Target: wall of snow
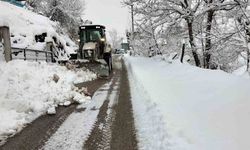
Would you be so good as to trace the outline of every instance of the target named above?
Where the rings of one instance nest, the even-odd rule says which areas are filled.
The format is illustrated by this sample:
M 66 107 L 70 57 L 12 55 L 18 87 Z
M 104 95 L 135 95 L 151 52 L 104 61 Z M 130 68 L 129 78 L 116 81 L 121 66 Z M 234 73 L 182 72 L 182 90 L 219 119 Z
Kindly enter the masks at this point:
M 186 64 L 181 64 L 177 62 L 168 63 L 158 59 L 154 59 L 126 57 L 126 61 L 129 67 L 129 71 L 132 90 L 132 98 L 135 115 L 140 144 L 138 145 L 144 149 L 168 149 L 181 150 L 179 149 L 191 150 L 248 150 L 250 146 L 248 138 L 250 132 L 249 128 L 250 124 L 250 91 L 250 80 L 223 72 L 224 71 L 202 69 Z M 152 145 L 148 147 L 143 145 Z

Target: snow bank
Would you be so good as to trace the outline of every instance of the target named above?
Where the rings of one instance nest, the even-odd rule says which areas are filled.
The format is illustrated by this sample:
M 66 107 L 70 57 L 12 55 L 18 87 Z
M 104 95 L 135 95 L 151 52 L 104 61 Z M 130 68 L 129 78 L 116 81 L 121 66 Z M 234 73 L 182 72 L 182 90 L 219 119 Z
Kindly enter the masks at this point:
M 47 110 L 52 113 L 55 107 L 59 105 L 69 105 L 72 101 L 83 102 L 89 97 L 86 97 L 82 94 L 80 94 L 78 89 L 75 87 L 73 82 L 77 80 L 79 82 L 89 81 L 95 79 L 96 75 L 86 70 L 84 72 L 83 70 L 71 71 L 62 66 L 58 66 L 57 64 L 50 64 L 39 62 L 32 62 L 17 60 L 8 63 L 0 62 L 0 119 L 1 117 L 0 126 L 0 145 L 7 136 L 15 133 L 19 130 L 22 129 L 25 124 L 29 123 L 36 118 L 41 115 L 47 112 Z M 53 75 L 57 75 L 59 79 L 57 83 L 53 80 Z
M 135 118 L 136 126 L 138 131 L 139 145 L 141 149 L 168 149 L 180 150 L 178 149 L 193 150 L 248 150 L 250 146 L 248 138 L 250 132 L 249 128 L 250 124 L 250 91 L 250 80 L 223 72 L 216 70 L 206 70 L 194 67 L 187 64 L 181 64 L 177 62 L 168 63 L 160 60 L 141 58 L 126 57 L 126 61 L 129 70 L 131 87 L 132 91 L 133 106 L 135 113 Z
M 47 32 L 47 36 L 46 40 L 48 40 L 52 41 L 52 37 L 56 37 L 57 39 L 58 44 L 60 43 L 59 42 L 63 45 L 66 52 L 66 54 L 61 55 L 60 54 L 58 59 L 68 59 L 68 54 L 74 53 L 77 48 L 76 44 L 67 36 L 64 34 L 63 36 L 63 32 L 58 23 L 49 20 L 49 18 L 37 14 L 28 10 L 13 5 L 6 2 L 0 1 L 0 26 L 8 26 L 10 27 L 12 47 L 25 48 L 41 50 L 44 50 L 45 46 L 45 42 L 41 43 L 40 42 L 36 43 L 35 39 L 35 35 L 40 35 Z

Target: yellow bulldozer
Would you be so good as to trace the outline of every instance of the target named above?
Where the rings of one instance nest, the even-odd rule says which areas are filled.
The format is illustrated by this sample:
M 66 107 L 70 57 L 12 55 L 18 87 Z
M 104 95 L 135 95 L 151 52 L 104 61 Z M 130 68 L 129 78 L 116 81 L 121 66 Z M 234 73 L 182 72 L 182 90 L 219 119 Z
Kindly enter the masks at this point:
M 71 56 L 71 59 L 76 59 L 80 65 L 80 66 L 85 67 L 94 72 L 99 76 L 109 76 L 112 71 L 112 50 L 111 45 L 107 43 L 106 35 L 105 30 L 105 26 L 101 25 L 84 25 L 79 27 L 79 48 L 76 55 L 75 56 Z

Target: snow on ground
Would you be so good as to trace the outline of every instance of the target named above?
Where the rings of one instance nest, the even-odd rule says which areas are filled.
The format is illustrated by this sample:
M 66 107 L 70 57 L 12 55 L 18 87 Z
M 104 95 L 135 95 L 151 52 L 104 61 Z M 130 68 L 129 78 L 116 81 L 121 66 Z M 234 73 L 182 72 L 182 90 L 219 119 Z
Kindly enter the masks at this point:
M 244 66 L 237 68 L 239 69 L 234 70 L 233 73 L 234 75 L 241 76 L 247 79 L 249 79 L 250 78 L 249 73 L 247 70 L 247 66 L 246 65 L 242 65 Z
M 41 149 L 48 150 L 53 150 L 57 149 L 64 150 L 82 150 L 84 142 L 86 141 L 93 127 L 97 117 L 99 110 L 103 103 L 107 98 L 107 97 L 110 99 L 109 106 L 113 106 L 115 104 L 117 95 L 117 87 L 118 89 L 117 85 L 109 96 L 108 91 L 110 88 L 112 81 L 111 82 L 104 85 L 98 90 L 95 93 L 91 101 L 87 101 L 84 103 L 78 106 L 77 109 L 83 110 L 81 111 L 77 111 L 71 114 L 61 126 L 54 135 L 52 135 L 50 139 L 46 142 L 45 146 Z
M 35 39 L 35 35 L 40 35 L 47 32 L 47 36 L 46 41 L 52 41 L 52 37 L 56 37 L 57 39 L 58 45 L 60 41 L 61 43 L 64 47 L 66 51 L 66 54 L 74 53 L 76 53 L 73 51 L 77 49 L 77 48 L 76 44 L 68 37 L 69 36 L 63 35 L 61 27 L 55 22 L 49 20 L 49 18 L 37 14 L 33 12 L 23 8 L 21 8 L 6 2 L 0 1 L 0 26 L 8 26 L 10 27 L 11 37 L 11 41 L 12 47 L 23 48 L 33 49 L 38 50 L 44 50 L 46 42 L 36 42 Z M 67 56 L 68 55 L 62 54 L 58 56 L 60 60 L 64 59 L 68 59 Z
M 44 62 L 32 62 L 19 60 L 15 60 L 8 63 L 2 62 L 0 61 L 0 116 L 1 119 L 0 124 L 0 145 L 7 136 L 15 133 L 24 127 L 25 124 L 29 123 L 39 116 L 43 114 L 48 110 L 53 112 L 54 108 L 59 105 L 69 105 L 71 100 L 79 102 L 83 102 L 88 98 L 83 95 L 79 93 L 74 85 L 74 81 L 83 82 L 92 80 L 96 78 L 95 74 L 89 71 L 78 70 L 74 71 L 69 70 L 65 67 L 54 64 L 48 64 Z M 57 83 L 53 80 L 54 74 L 58 75 L 59 79 Z
M 125 59 L 128 67 L 135 121 L 138 132 L 139 145 L 140 149 L 156 149 L 187 150 L 248 150 L 250 146 L 249 140 L 250 129 L 249 131 L 250 121 L 250 100 L 250 80 L 245 78 L 226 73 L 218 70 L 208 70 L 202 69 L 186 64 L 181 64 L 177 62 L 168 63 L 164 61 L 157 59 L 126 57 Z

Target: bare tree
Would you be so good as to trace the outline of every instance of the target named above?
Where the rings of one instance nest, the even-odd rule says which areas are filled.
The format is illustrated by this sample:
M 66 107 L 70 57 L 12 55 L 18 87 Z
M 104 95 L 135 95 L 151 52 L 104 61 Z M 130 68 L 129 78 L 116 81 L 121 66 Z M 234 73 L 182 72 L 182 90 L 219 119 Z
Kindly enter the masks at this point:
M 113 29 L 108 32 L 109 33 L 110 41 L 111 39 L 111 44 L 114 49 L 118 49 L 122 46 L 121 45 L 123 39 L 118 35 L 118 33 L 116 29 Z
M 249 71 L 250 66 L 249 62 L 250 64 L 250 20 L 249 18 L 250 16 L 247 10 L 248 3 L 249 1 L 247 0 L 243 1 L 235 0 L 239 6 L 239 10 L 238 15 L 236 19 L 237 19 L 237 28 L 239 32 L 239 37 L 241 37 L 237 40 L 241 41 L 242 45 L 244 45 L 244 46 L 246 50 L 246 61 L 247 71 Z
M 200 67 L 209 68 L 220 68 L 227 71 L 231 71 L 230 67 L 234 66 L 233 64 L 242 51 L 249 50 L 250 35 L 249 28 L 250 24 L 249 19 L 249 13 L 246 8 L 249 7 L 249 0 L 156 0 L 126 0 L 123 2 L 127 5 L 133 5 L 135 14 L 136 25 L 138 34 L 135 39 L 136 41 L 136 45 L 142 49 L 148 48 L 149 47 L 148 43 L 153 43 L 150 45 L 156 45 L 162 52 L 170 52 L 174 49 L 180 52 L 181 46 L 179 41 L 183 38 L 188 38 L 189 43 L 186 48 L 187 53 L 193 55 L 195 65 Z M 249 63 L 249 51 L 246 57 Z M 179 46 L 179 49 L 173 48 Z M 237 23 L 233 23 L 235 19 Z M 240 41 L 239 39 L 245 39 Z
M 130 5 L 134 5 L 135 10 L 136 14 L 139 14 L 139 16 L 145 16 L 154 20 L 154 26 L 156 31 L 157 29 L 155 28 L 160 27 L 164 24 L 176 24 L 180 21 L 185 20 L 187 25 L 188 31 L 189 41 L 196 66 L 200 66 L 200 60 L 198 56 L 197 50 L 194 37 L 193 24 L 195 16 L 195 14 L 199 7 L 201 2 L 200 1 L 190 0 L 171 0 L 163 1 L 165 0 L 153 1 L 148 1 L 144 0 L 136 1 L 129 0 L 131 1 L 125 1 L 125 4 Z

